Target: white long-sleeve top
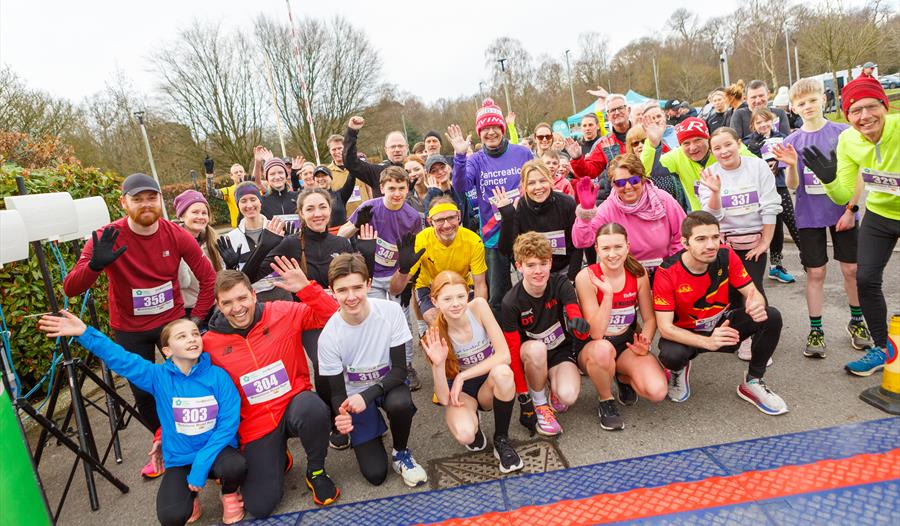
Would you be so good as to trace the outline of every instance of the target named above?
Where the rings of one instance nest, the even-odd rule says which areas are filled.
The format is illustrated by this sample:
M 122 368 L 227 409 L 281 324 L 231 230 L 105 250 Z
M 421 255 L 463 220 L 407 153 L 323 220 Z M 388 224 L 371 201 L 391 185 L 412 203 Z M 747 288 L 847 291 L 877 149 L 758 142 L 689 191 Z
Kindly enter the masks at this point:
M 699 188 L 699 199 L 704 210 L 713 214 L 720 221 L 720 230 L 723 234 L 734 235 L 762 232 L 763 225 L 776 223 L 776 216 L 782 212 L 781 197 L 777 192 L 774 177 L 766 161 L 755 157 L 740 156 L 740 166 L 733 170 L 724 169 L 718 162 L 709 167 L 721 179 L 721 209 L 713 210 L 708 207 L 711 191 L 705 186 L 701 184 Z

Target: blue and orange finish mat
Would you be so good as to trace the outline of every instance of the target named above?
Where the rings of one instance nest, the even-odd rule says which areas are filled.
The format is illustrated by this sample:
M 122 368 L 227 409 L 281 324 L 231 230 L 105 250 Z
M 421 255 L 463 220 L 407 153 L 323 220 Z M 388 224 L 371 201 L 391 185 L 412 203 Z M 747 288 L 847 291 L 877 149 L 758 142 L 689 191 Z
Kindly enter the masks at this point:
M 879 420 L 559 470 L 461 486 L 285 514 L 248 523 L 258 526 L 431 524 L 505 526 L 623 523 L 646 525 L 714 524 L 791 525 L 900 525 L 900 417 Z

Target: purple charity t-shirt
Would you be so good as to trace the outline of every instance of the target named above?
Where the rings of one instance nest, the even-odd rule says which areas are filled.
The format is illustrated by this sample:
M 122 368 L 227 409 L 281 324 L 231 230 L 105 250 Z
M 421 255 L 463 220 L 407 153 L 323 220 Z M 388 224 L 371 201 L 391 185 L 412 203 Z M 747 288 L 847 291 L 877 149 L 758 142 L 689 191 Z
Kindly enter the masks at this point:
M 824 192 L 823 188 L 818 180 L 811 171 L 805 168 L 802 155 L 803 149 L 816 145 L 826 156 L 837 148 L 839 136 L 849 125 L 827 121 L 824 127 L 814 132 L 808 132 L 798 129 L 783 140 L 783 144 L 791 144 L 798 153 L 798 168 L 800 183 L 796 191 L 795 218 L 797 228 L 823 228 L 835 225 L 845 211 L 845 207 L 834 203 Z
M 385 206 L 383 198 L 376 198 L 365 202 L 352 214 L 348 221 L 352 222 L 356 220 L 359 210 L 365 206 L 372 206 L 372 225 L 377 233 L 375 255 L 374 278 L 390 277 L 395 273 L 398 259 L 398 250 L 397 245 L 402 236 L 408 233 L 416 234 L 422 230 L 422 220 L 420 214 L 405 201 L 399 210 L 390 210 Z

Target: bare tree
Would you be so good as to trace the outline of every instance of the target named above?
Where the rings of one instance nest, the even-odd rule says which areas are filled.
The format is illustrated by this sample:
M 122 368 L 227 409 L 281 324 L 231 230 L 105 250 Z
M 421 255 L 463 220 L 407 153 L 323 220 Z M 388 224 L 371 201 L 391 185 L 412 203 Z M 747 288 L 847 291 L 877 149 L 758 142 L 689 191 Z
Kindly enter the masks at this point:
M 37 137 L 45 135 L 60 135 L 79 119 L 77 108 L 68 100 L 53 97 L 48 93 L 27 87 L 7 65 L 0 68 L 0 129 L 27 133 Z
M 589 89 L 593 89 L 601 85 L 608 74 L 608 70 L 610 58 L 609 51 L 609 38 L 597 32 L 586 32 L 578 35 L 578 56 L 573 66 L 573 74 L 580 84 Z
M 155 54 L 152 58 L 161 81 L 160 87 L 176 120 L 189 128 L 197 141 L 210 143 L 224 154 L 229 162 L 248 162 L 252 157 L 252 148 L 261 142 L 262 124 L 260 92 L 264 82 L 255 49 L 240 32 L 225 35 L 218 24 L 202 24 L 195 20 L 190 27 L 181 31 L 176 41 Z
M 789 22 L 790 15 L 788 11 L 789 4 L 780 0 L 750 0 L 735 15 L 744 20 L 744 25 L 741 29 L 739 44 L 749 51 L 755 58 L 759 66 L 763 68 L 765 75 L 769 77 L 773 89 L 777 89 L 778 83 L 777 67 L 784 52 L 776 54 L 776 50 L 783 41 L 782 37 L 784 32 L 785 23 Z

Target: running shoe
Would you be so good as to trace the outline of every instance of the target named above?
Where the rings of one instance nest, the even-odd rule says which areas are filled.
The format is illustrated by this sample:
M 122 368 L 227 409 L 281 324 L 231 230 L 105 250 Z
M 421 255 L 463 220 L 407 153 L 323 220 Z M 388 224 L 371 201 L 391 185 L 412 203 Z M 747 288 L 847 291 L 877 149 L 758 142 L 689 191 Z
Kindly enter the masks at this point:
M 240 493 L 236 492 L 220 496 L 223 507 L 223 515 L 222 522 L 229 525 L 239 522 L 243 519 L 245 514 L 243 501 Z
M 563 432 L 551 408 L 548 404 L 535 406 L 535 412 L 537 420 L 536 430 L 540 434 L 546 436 L 556 436 Z
M 690 361 L 684 368 L 678 371 L 671 370 L 669 377 L 668 397 L 672 401 L 678 403 L 685 402 L 690 396 L 689 375 Z
M 795 279 L 782 265 L 771 266 L 768 273 L 768 277 L 773 280 L 778 281 L 782 283 L 794 283 Z
M 478 427 L 476 431 L 475 437 L 472 443 L 465 445 L 467 450 L 473 452 L 479 452 L 484 450 L 487 445 L 486 438 L 481 428 L 480 423 L 480 412 L 476 411 L 478 420 Z
M 815 330 L 811 330 L 808 336 L 805 350 L 804 351 L 804 356 L 812 358 L 825 358 L 826 352 L 826 345 L 824 333 L 823 331 Z
M 417 373 L 417 372 L 411 363 L 407 365 L 409 385 L 410 391 L 418 391 L 421 387 L 421 382 Z
M 192 515 L 188 518 L 187 523 L 188 524 L 194 523 L 200 519 L 202 515 L 202 510 L 199 499 L 199 495 L 195 495 L 193 500 Z
M 554 411 L 558 413 L 565 413 L 569 408 L 569 406 L 561 402 L 551 390 L 550 404 Z
M 349 434 L 345 435 L 340 433 L 335 430 L 332 430 L 329 439 L 329 446 L 336 450 L 342 450 L 347 449 L 350 445 L 350 438 Z
M 519 420 L 520 424 L 530 431 L 532 437 L 536 431 L 536 423 L 537 423 L 534 405 L 529 394 L 525 393 L 517 395 L 517 397 L 520 407 L 520 416 Z
M 285 475 L 287 473 L 292 469 L 293 465 L 293 457 L 291 452 L 287 446 L 285 452 L 286 458 L 286 462 L 284 471 Z
M 847 331 L 851 338 L 851 346 L 857 350 L 865 350 L 875 345 L 874 344 L 867 326 L 864 321 L 856 322 L 851 321 L 847 327 Z
M 750 361 L 752 357 L 752 338 L 747 338 L 741 342 L 739 347 L 737 353 L 738 358 L 743 361 Z
M 306 476 L 306 481 L 308 488 L 312 491 L 314 503 L 321 506 L 329 505 L 337 500 L 340 495 L 340 491 L 325 471 L 324 468 L 316 471 L 307 471 Z
M 613 399 L 599 401 L 598 413 L 600 418 L 600 424 L 602 429 L 611 431 L 624 429 L 625 425 L 624 420 L 619 413 L 616 403 L 617 402 Z
M 153 479 L 157 478 L 166 472 L 164 467 L 157 471 L 151 460 L 141 469 L 141 476 L 147 479 Z
M 883 350 L 878 347 L 872 346 L 863 357 L 858 360 L 852 361 L 845 365 L 845 370 L 850 373 L 859 376 L 869 376 L 878 371 L 884 368 L 886 356 Z
M 409 448 L 400 451 L 396 451 L 393 455 L 393 469 L 402 477 L 405 484 L 410 487 L 415 487 L 426 483 L 428 479 L 426 471 L 418 464 L 412 456 Z
M 762 379 L 758 378 L 753 378 L 746 382 L 746 380 L 737 387 L 737 394 L 743 399 L 754 405 L 762 412 L 769 415 L 777 415 L 787 413 L 788 409 L 786 404 L 782 398 L 770 390 Z
M 627 383 L 621 382 L 616 375 L 615 380 L 617 388 L 616 393 L 616 397 L 619 403 L 626 406 L 632 406 L 637 402 L 638 396 L 635 390 Z
M 510 473 L 522 469 L 524 465 L 520 457 L 511 444 L 507 436 L 496 436 L 494 439 L 494 445 L 493 449 L 495 458 L 500 462 L 499 469 L 502 473 Z

